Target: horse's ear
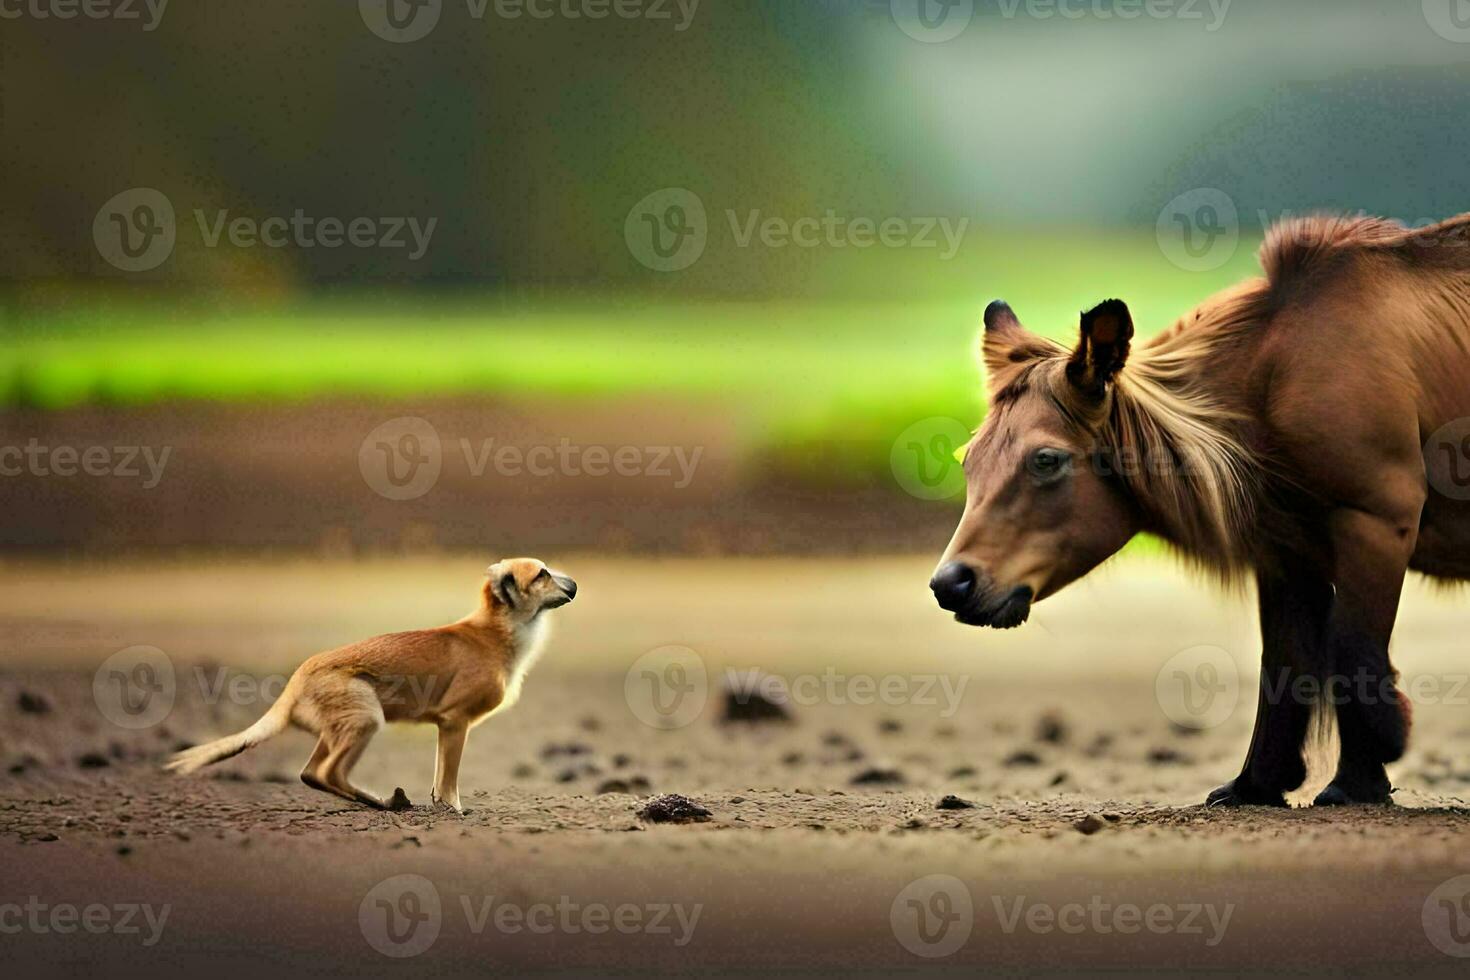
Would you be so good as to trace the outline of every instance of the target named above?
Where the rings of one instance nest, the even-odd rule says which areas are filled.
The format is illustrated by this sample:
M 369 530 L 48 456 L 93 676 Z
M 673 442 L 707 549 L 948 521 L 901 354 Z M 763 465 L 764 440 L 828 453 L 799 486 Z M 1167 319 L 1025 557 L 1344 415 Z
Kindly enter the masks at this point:
M 995 300 L 984 311 L 984 327 L 981 339 L 981 355 L 987 373 L 993 381 L 1019 359 L 1013 355 L 1026 347 L 1024 342 L 1028 334 L 1009 305 L 1001 300 Z
M 1114 299 L 1105 301 L 1093 309 L 1081 314 L 1080 340 L 1067 366 L 1067 376 L 1071 382 L 1086 393 L 1100 397 L 1127 360 L 1134 331 L 1131 315 L 1124 301 Z

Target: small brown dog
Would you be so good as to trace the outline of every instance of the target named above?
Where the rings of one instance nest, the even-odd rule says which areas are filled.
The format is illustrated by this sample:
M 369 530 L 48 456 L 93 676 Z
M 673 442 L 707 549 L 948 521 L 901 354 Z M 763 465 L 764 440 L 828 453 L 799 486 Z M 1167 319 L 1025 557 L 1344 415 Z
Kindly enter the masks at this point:
M 277 701 L 254 725 L 236 734 L 177 753 L 166 766 L 170 771 L 189 773 L 242 752 L 294 725 L 319 735 L 318 742 L 300 777 L 308 786 L 377 808 L 387 808 L 384 800 L 353 785 L 348 776 L 372 738 L 385 722 L 426 722 L 438 726 L 438 751 L 433 796 L 434 804 L 459 811 L 458 770 L 469 729 L 498 709 L 513 704 L 545 638 L 545 612 L 571 602 L 578 589 L 573 579 L 553 572 L 537 559 L 519 558 L 500 561 L 488 568 L 479 608 L 459 621 L 443 627 L 384 635 L 313 656 L 295 671 Z

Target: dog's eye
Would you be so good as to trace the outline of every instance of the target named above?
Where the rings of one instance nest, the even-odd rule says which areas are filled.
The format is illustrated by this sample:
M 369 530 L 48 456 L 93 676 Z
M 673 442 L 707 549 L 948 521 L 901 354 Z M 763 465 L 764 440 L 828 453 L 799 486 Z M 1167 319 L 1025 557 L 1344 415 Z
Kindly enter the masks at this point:
M 551 574 L 548 570 L 543 568 L 539 573 L 536 580 L 545 580 L 551 578 Z
M 1033 452 L 1027 459 L 1027 471 L 1039 482 L 1047 483 L 1061 479 L 1070 472 L 1072 460 L 1071 454 L 1063 450 L 1052 448 L 1042 448 Z

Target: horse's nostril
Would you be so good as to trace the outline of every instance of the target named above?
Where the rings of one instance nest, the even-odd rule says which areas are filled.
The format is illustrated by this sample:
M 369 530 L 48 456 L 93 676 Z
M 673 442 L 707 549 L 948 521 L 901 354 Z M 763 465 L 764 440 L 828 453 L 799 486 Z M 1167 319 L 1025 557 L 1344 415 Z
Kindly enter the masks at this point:
M 976 578 L 974 571 L 963 562 L 948 562 L 939 569 L 931 580 L 930 586 L 940 607 L 949 611 L 956 611 L 964 607 L 970 598 L 975 586 Z

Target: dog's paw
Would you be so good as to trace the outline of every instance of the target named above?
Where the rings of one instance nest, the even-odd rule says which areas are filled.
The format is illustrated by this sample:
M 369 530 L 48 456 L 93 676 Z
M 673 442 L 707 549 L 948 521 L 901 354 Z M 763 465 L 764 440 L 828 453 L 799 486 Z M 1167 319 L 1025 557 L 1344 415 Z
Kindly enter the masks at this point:
M 462 816 L 463 810 L 458 800 L 449 801 L 438 797 L 432 797 L 432 807 L 436 812 L 443 813 L 451 813 Z

